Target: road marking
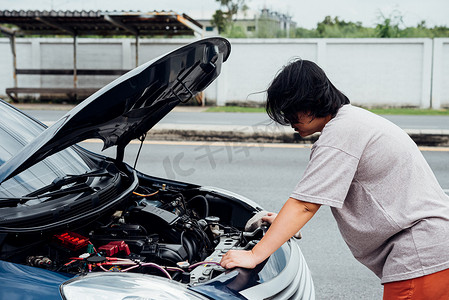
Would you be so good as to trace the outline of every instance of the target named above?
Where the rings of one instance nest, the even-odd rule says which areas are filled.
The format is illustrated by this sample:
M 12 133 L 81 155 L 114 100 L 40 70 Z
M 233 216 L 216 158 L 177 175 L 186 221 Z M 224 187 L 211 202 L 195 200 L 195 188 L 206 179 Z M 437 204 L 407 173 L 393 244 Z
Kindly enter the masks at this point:
M 449 147 L 433 147 L 422 146 L 418 147 L 420 150 L 421 151 L 438 152 L 449 152 Z
M 248 147 L 271 148 L 311 148 L 313 144 L 299 144 L 277 143 L 255 143 L 227 142 L 202 141 L 201 141 L 144 141 L 144 144 L 159 145 L 169 145 L 192 146 L 215 146 L 220 147 L 233 146 Z M 102 141 L 98 139 L 89 139 L 82 142 L 93 143 L 102 143 Z M 139 144 L 142 142 L 134 140 L 129 143 L 132 144 Z

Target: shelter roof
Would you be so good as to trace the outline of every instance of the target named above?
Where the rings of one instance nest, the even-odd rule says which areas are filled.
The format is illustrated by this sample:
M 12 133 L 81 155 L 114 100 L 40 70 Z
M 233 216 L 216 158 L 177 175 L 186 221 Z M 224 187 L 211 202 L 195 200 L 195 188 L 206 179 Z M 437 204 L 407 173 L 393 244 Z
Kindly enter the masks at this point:
M 180 15 L 172 11 L 154 11 L 150 12 L 130 11 L 39 11 L 32 10 L 26 11 L 23 10 L 17 11 L 4 10 L 0 12 L 0 24 L 11 24 L 18 28 L 13 29 L 3 28 L 2 32 L 8 34 L 39 35 L 89 35 L 112 36 L 119 35 L 152 36 L 161 35 L 166 36 L 202 34 L 202 25 L 185 14 Z

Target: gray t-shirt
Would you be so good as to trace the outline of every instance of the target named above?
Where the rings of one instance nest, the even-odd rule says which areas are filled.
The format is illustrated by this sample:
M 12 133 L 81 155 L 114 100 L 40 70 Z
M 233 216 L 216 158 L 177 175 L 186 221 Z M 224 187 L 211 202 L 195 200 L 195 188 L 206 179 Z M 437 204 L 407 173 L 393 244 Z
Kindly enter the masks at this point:
M 345 104 L 339 111 L 325 126 L 320 137 L 312 147 L 310 161 L 303 176 L 291 196 L 298 200 L 330 206 L 343 237 L 356 259 L 373 271 L 383 283 L 419 277 L 449 268 L 449 199 L 438 183 L 432 171 L 416 145 L 402 129 L 385 119 L 360 108 Z

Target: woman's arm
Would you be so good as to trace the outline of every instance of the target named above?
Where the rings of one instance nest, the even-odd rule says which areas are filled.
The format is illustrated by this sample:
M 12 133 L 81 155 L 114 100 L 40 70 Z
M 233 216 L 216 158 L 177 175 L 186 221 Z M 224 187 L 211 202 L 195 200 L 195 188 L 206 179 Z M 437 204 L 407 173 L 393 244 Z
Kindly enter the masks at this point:
M 267 258 L 279 248 L 309 221 L 317 211 L 321 205 L 301 201 L 293 198 L 289 198 L 284 205 L 279 213 L 275 218 L 272 224 L 265 235 L 253 249 L 249 251 L 239 250 L 229 250 L 222 258 L 220 264 L 225 268 L 232 268 L 236 267 L 253 268 Z

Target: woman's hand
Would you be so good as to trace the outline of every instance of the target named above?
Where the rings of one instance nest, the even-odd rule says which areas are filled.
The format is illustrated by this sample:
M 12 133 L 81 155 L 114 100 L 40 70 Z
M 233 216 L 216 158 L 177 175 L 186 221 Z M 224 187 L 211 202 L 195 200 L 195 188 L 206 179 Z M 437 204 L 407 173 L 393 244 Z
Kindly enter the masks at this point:
M 269 222 L 267 223 L 272 224 L 277 215 L 277 213 L 269 212 L 264 216 L 262 217 L 262 221 Z
M 253 268 L 267 258 L 279 248 L 310 220 L 319 208 L 319 204 L 308 203 L 290 197 L 286 202 L 277 216 L 273 213 L 268 213 L 261 218 L 268 218 L 266 222 L 273 222 L 262 239 L 257 243 L 251 251 L 233 250 L 228 251 L 222 258 L 220 263 L 222 267 L 227 268 L 241 267 L 246 268 Z
M 255 256 L 252 251 L 238 250 L 230 250 L 225 254 L 224 254 L 222 258 L 220 263 L 222 267 L 228 269 L 236 267 L 248 268 L 251 269 L 257 266 L 258 262 L 256 257 Z

